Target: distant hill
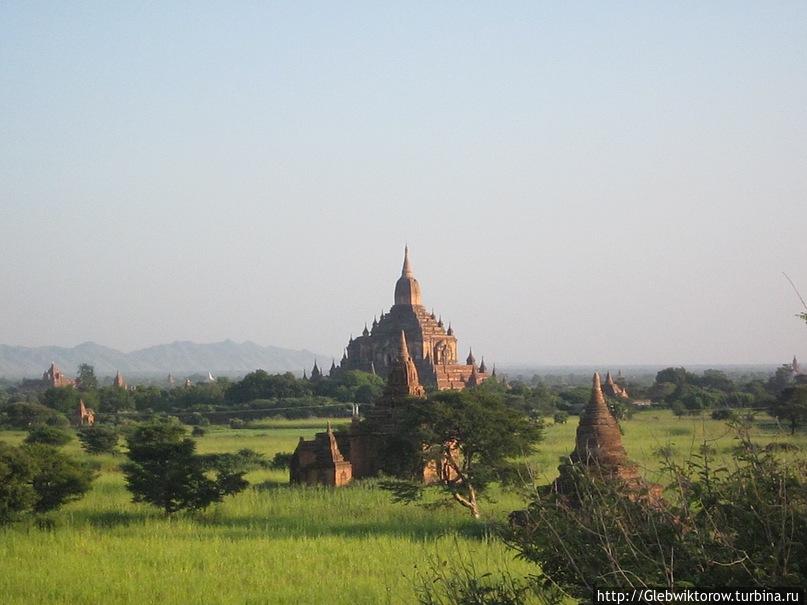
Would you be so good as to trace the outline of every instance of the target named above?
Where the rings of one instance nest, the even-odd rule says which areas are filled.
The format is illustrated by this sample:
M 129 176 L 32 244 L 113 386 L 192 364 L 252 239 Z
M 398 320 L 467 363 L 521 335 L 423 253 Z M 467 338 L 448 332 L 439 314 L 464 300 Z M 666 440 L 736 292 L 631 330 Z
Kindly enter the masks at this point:
M 240 343 L 228 340 L 221 342 L 204 344 L 182 341 L 150 347 L 128 353 L 124 353 L 92 342 L 86 342 L 71 348 L 50 346 L 30 348 L 18 346 L 0 345 L 0 377 L 13 378 L 37 378 L 54 361 L 68 374 L 75 374 L 80 363 L 88 363 L 94 366 L 97 376 L 112 375 L 118 370 L 125 374 L 141 375 L 173 373 L 178 376 L 199 373 L 206 375 L 208 371 L 229 375 L 242 374 L 258 369 L 264 369 L 270 372 L 300 372 L 311 367 L 315 356 L 322 360 L 326 357 L 306 350 L 294 350 L 271 346 L 261 346 L 249 341 Z

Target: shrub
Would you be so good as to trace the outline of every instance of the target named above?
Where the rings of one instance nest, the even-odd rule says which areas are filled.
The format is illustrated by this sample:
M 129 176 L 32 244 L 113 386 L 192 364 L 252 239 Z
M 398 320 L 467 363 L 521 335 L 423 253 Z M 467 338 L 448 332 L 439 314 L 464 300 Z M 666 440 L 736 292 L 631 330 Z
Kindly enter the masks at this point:
M 190 434 L 194 437 L 202 437 L 206 434 L 206 430 L 200 426 L 194 426 Z
M 194 426 L 207 426 L 211 423 L 208 418 L 202 414 L 198 412 L 193 412 L 187 421 L 187 424 Z
M 604 481 L 575 465 L 575 492 L 572 499 L 548 490 L 537 495 L 526 513 L 525 522 L 511 531 L 510 540 L 525 558 L 540 565 L 543 575 L 577 598 L 590 596 L 593 587 L 694 586 L 804 585 L 807 580 L 807 462 L 786 463 L 751 443 L 742 427 L 737 428 L 742 446 L 734 456 L 734 468 L 730 470 L 717 465 L 708 446 L 682 465 L 665 459 L 664 471 L 675 497 L 663 502 L 639 497 L 617 481 Z
M 293 453 L 289 452 L 277 452 L 274 456 L 270 464 L 271 468 L 278 470 L 288 469 L 290 466 Z
M 119 438 L 119 433 L 115 428 L 102 426 L 83 427 L 78 433 L 78 438 L 86 452 L 92 454 L 115 453 Z
M 559 411 L 554 414 L 553 419 L 555 424 L 565 424 L 567 421 L 569 416 L 568 412 L 564 411 Z
M 229 425 L 231 429 L 241 429 L 245 428 L 245 421 L 239 418 L 233 418 L 229 420 Z
M 55 446 L 64 446 L 72 440 L 73 435 L 64 429 L 56 427 L 44 425 L 40 425 L 30 429 L 28 434 L 24 441 L 26 444 L 41 444 Z

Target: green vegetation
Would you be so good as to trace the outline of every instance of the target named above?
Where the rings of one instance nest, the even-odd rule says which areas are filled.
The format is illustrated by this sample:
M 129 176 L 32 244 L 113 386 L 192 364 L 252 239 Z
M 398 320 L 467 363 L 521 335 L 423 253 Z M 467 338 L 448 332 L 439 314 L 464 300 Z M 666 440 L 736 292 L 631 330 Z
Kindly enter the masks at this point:
M 80 498 L 88 491 L 94 474 L 89 465 L 83 464 L 71 457 L 62 453 L 52 446 L 29 442 L 19 446 L 13 446 L 0 441 L 0 525 L 16 520 L 26 513 L 42 513 L 54 510 L 66 502 Z
M 208 455 L 204 456 L 196 454 L 196 441 L 185 436 L 185 428 L 173 421 L 156 420 L 136 427 L 127 438 L 128 460 L 121 467 L 135 502 L 147 502 L 162 508 L 166 514 L 184 510 L 198 510 L 206 508 L 214 502 L 219 502 L 226 496 L 240 492 L 249 484 L 242 478 L 246 471 L 240 468 L 231 454 Z
M 513 461 L 532 452 L 541 435 L 542 423 L 531 419 L 507 405 L 499 389 L 482 387 L 461 391 L 441 391 L 424 400 L 412 400 L 397 408 L 400 412 L 396 424 L 400 427 L 398 439 L 392 441 L 409 453 L 411 471 L 402 474 L 414 474 L 418 480 L 414 482 L 401 481 L 389 482 L 385 485 L 402 501 L 411 502 L 421 498 L 426 489 L 437 489 L 467 509 L 474 518 L 481 518 L 479 498 L 493 482 L 503 483 L 515 475 L 518 465 Z M 423 466 L 433 469 L 437 480 L 425 487 L 420 480 Z
M 83 427 L 77 431 L 79 441 L 86 452 L 92 454 L 115 453 L 119 438 L 119 434 L 117 429 L 113 427 L 99 425 L 95 425 L 90 427 Z
M 457 508 L 434 507 L 438 500 L 428 495 L 422 504 L 398 505 L 372 480 L 341 489 L 289 487 L 286 469 L 257 468 L 244 475 L 252 486 L 200 512 L 168 515 L 149 505 L 132 502 L 119 466 L 121 458 L 106 454 L 88 456 L 74 440 L 62 449 L 72 457 L 100 462 L 101 472 L 87 496 L 47 515 L 53 529 L 38 530 L 33 518 L 0 530 L 0 558 L 16 562 L 0 575 L 0 591 L 6 603 L 97 603 L 101 594 L 106 603 L 261 603 L 405 603 L 417 601 L 415 589 L 429 559 L 469 565 L 489 584 L 508 575 L 521 579 L 537 571 L 533 564 L 513 558 L 515 553 L 494 536 L 510 511 L 525 507 L 525 496 L 491 487 L 478 522 Z M 739 443 L 724 423 L 705 417 L 676 419 L 669 410 L 648 410 L 623 421 L 625 447 L 650 480 L 660 481 L 664 463 L 654 452 L 664 446 L 682 461 L 706 439 L 714 450 L 716 466 L 730 460 Z M 251 448 L 270 461 L 276 453 L 293 451 L 300 435 L 308 437 L 325 426 L 323 418 L 287 421 L 271 420 L 260 428 L 230 429 L 214 425 L 196 443 L 199 454 L 232 453 Z M 537 451 L 528 457 L 540 484 L 555 478 L 559 458 L 572 450 L 577 422 L 573 416 L 567 424 L 547 425 Z M 799 431 L 793 436 L 762 414 L 754 421 L 753 440 L 789 461 L 800 454 L 790 447 L 807 448 L 807 438 Z M 25 438 L 24 431 L 0 432 L 0 440 L 17 446 Z
M 775 453 L 776 448 L 760 448 L 753 442 L 743 426 L 737 425 L 738 452 L 729 466 L 718 463 L 714 448 L 705 444 L 683 463 L 672 458 L 667 451 L 663 473 L 664 485 L 671 487 L 663 504 L 641 491 L 630 493 L 618 481 L 596 478 L 579 467 L 572 467 L 575 490 L 563 495 L 551 490 L 539 490 L 528 510 L 520 513 L 518 526 L 512 531 L 511 540 L 524 557 L 538 564 L 546 577 L 575 597 L 590 599 L 594 587 L 619 587 L 756 586 L 803 585 L 807 582 L 807 474 L 803 464 L 791 465 Z

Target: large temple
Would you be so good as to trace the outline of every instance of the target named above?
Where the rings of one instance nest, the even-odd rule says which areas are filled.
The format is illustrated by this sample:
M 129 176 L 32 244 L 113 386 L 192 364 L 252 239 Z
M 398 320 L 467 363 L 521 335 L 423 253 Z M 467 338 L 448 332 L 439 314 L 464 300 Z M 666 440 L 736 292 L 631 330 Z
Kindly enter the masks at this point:
M 395 285 L 394 304 L 388 312 L 373 320 L 371 328 L 365 326 L 361 335 L 355 338 L 351 337 L 339 367 L 341 369 L 374 372 L 386 378 L 397 357 L 401 332 L 404 333 L 409 354 L 415 365 L 421 384 L 441 390 L 450 389 L 458 390 L 481 383 L 489 376 L 483 359 L 478 366 L 471 351 L 464 363 L 458 362 L 457 340 L 450 325 L 446 328 L 441 318 L 426 309 L 422 302 L 421 286 L 414 276 L 407 246 L 405 252 L 402 273 Z

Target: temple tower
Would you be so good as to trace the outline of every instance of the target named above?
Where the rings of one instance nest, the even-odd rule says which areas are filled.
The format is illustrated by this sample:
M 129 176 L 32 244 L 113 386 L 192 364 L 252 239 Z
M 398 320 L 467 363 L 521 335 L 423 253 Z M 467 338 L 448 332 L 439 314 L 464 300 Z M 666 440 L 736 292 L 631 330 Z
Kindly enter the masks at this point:
M 417 369 L 409 353 L 405 333 L 401 331 L 397 357 L 390 370 L 383 396 L 383 400 L 391 400 L 409 397 L 425 397 L 425 390 L 419 381 Z

